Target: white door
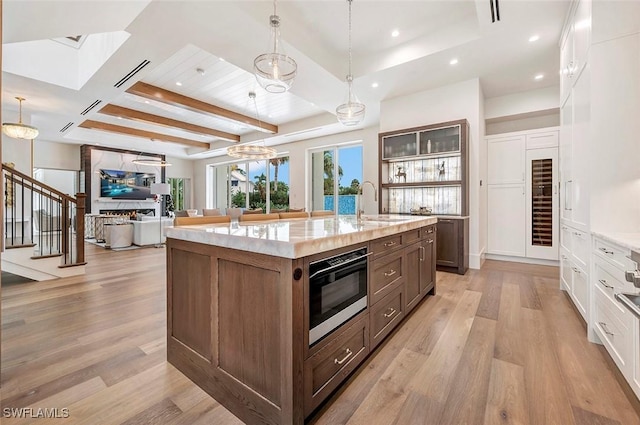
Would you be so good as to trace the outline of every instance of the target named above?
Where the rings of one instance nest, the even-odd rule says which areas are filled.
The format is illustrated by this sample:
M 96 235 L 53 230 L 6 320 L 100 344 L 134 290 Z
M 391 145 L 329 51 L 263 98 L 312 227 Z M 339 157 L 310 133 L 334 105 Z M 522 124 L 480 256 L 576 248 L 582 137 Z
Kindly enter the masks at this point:
M 511 184 L 524 183 L 525 163 L 525 135 L 496 139 L 488 139 L 488 185 L 501 184 Z
M 526 199 L 526 256 L 530 258 L 536 258 L 554 260 L 558 260 L 558 198 L 558 148 L 547 148 L 543 149 L 526 150 L 526 190 L 527 194 Z
M 526 236 L 525 227 L 526 206 L 525 197 L 525 184 L 512 184 L 510 185 L 488 185 L 488 253 L 511 256 L 525 256 L 525 240 Z

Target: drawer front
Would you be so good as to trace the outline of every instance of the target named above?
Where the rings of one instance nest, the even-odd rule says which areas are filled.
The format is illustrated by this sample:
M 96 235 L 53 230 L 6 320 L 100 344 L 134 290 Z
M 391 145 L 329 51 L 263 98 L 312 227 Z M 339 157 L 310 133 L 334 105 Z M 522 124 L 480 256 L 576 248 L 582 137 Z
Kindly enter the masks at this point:
M 397 286 L 401 284 L 404 276 L 404 257 L 402 251 L 379 259 L 372 262 L 372 267 L 369 276 L 369 306 L 373 305 L 379 301 Z
M 622 273 L 607 262 L 597 257 L 594 260 L 594 273 L 595 277 L 594 282 L 594 287 L 607 297 L 612 304 L 613 308 L 621 313 L 625 313 L 625 307 L 620 304 L 615 298 L 615 293 L 626 292 L 635 292 L 633 285 L 622 280 L 623 276 Z
M 573 272 L 572 281 L 572 289 L 571 294 L 576 306 L 582 315 L 585 321 L 588 323 L 589 290 L 589 276 L 580 268 L 575 265 L 571 266 Z
M 613 313 L 612 306 L 607 297 L 598 290 L 595 293 L 596 300 L 595 304 L 594 325 L 595 331 L 601 339 L 605 347 L 624 375 L 628 376 L 629 368 L 629 362 L 631 353 L 633 337 L 629 328 L 617 317 L 617 313 Z
M 421 239 L 424 239 L 431 238 L 435 235 L 436 231 L 436 227 L 435 225 L 432 225 L 424 227 L 421 230 Z
M 369 318 L 366 314 L 362 319 L 348 328 L 322 349 L 305 361 L 304 366 L 304 411 L 306 416 L 312 412 L 367 356 L 369 352 Z
M 378 258 L 387 254 L 398 248 L 402 247 L 402 234 L 398 234 L 388 237 L 374 240 L 370 242 L 371 251 L 373 254 L 373 258 Z
M 590 235 L 585 232 L 572 229 L 571 232 L 571 242 L 573 258 L 580 267 L 587 269 L 589 262 L 590 251 L 589 236 Z
M 602 258 L 604 258 L 622 271 L 629 270 L 636 270 L 636 263 L 632 261 L 626 255 L 630 255 L 630 251 L 626 249 L 619 247 L 596 238 L 594 240 L 594 252 Z
M 561 235 L 560 233 L 561 241 L 561 247 L 571 252 L 572 229 L 566 225 L 561 225 L 560 230 L 561 228 Z
M 421 238 L 421 229 L 416 229 L 402 233 L 402 245 L 405 246 L 410 245 L 411 243 L 419 241 Z
M 393 291 L 372 307 L 370 311 L 370 332 L 371 350 L 388 335 L 400 322 L 404 316 L 404 292 L 402 286 Z
M 560 255 L 561 279 L 561 288 L 571 293 L 572 281 L 572 275 L 573 271 L 571 267 L 570 255 L 565 249 L 561 249 Z

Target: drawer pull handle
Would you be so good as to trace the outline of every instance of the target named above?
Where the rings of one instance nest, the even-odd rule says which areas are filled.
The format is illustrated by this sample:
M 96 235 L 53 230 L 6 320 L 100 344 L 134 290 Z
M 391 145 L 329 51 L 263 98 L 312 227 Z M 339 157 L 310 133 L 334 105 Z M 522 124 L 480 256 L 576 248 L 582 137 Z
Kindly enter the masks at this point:
M 561 258 L 565 260 L 569 258 L 563 254 L 560 256 L 563 257 Z
M 396 314 L 397 311 L 394 309 L 390 307 L 389 309 L 388 307 L 387 313 L 385 313 L 382 315 L 386 318 L 389 318 Z
M 420 259 L 419 257 L 420 262 L 424 262 L 425 256 L 425 247 L 421 246 L 420 246 Z
M 340 360 L 339 361 L 336 357 L 334 360 L 334 364 L 341 365 L 354 354 L 353 353 L 348 347 L 345 352 L 346 352 L 346 355 Z
M 384 272 L 384 276 L 386 277 L 390 277 L 396 274 L 397 272 L 398 271 L 392 269 L 388 272 Z
M 434 232 L 433 228 L 432 228 L 428 230 L 427 233 L 433 233 Z
M 396 245 L 396 242 L 395 241 L 391 241 L 389 242 L 385 242 L 383 245 L 386 247 L 390 247 Z
M 572 270 L 576 273 L 580 274 L 580 270 L 575 267 L 572 267 Z
M 609 289 L 614 289 L 614 287 L 607 284 L 606 282 L 607 281 L 603 279 L 599 279 L 599 282 L 604 286 Z
M 599 324 L 604 332 L 606 334 L 611 336 L 615 336 L 615 334 L 609 331 L 606 323 L 604 322 L 599 322 Z
M 580 236 L 581 238 L 582 234 L 579 232 L 574 232 L 572 233 L 576 236 Z
M 428 240 L 429 245 L 430 244 L 433 244 L 435 242 L 433 241 L 435 240 L 432 239 Z
M 567 230 L 569 229 L 565 226 L 562 226 L 562 230 Z
M 600 250 L 604 253 L 609 255 L 613 255 L 614 253 L 614 252 L 603 247 L 599 248 L 599 250 Z

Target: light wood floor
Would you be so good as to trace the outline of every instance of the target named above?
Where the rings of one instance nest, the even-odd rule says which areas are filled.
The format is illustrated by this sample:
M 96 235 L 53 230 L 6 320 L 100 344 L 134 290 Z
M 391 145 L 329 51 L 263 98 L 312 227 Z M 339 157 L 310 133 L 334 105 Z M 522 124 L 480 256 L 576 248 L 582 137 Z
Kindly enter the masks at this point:
M 488 261 L 482 271 L 469 271 L 466 276 L 438 273 L 438 296 L 427 298 L 398 330 L 321 410 L 310 419 L 313 424 L 466 424 L 629 425 L 640 424 L 640 418 L 621 389 L 600 348 L 586 341 L 586 332 L 566 296 L 558 290 L 558 268 Z M 69 408 L 70 419 L 38 420 L 0 419 L 4 424 L 156 424 L 221 425 L 241 423 L 165 361 L 165 307 L 164 248 L 114 252 L 87 244 L 87 275 L 47 282 L 4 285 L 2 292 L 2 371 L 1 408 Z

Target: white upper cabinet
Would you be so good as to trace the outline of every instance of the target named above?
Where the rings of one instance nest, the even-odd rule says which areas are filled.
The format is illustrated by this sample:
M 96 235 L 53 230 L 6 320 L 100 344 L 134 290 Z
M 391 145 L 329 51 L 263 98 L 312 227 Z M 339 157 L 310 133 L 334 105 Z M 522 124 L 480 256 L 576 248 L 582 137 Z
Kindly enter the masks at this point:
M 573 8 L 570 15 L 569 24 L 561 44 L 560 94 L 561 104 L 568 97 L 571 89 L 588 61 L 589 50 L 591 43 L 591 28 L 592 24 L 591 19 L 591 0 L 579 0 Z
M 488 184 L 524 184 L 525 176 L 525 135 L 495 139 L 488 140 Z

